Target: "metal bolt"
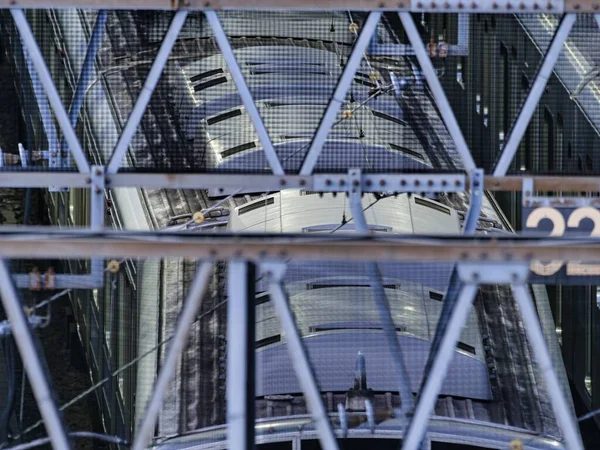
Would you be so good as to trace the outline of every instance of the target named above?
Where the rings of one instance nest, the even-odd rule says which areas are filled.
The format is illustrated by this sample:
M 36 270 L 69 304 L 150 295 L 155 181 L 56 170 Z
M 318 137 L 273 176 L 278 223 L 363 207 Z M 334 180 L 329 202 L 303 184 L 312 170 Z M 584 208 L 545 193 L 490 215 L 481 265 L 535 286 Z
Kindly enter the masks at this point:
M 513 7 L 512 6 L 511 3 L 507 3 L 506 5 L 506 9 L 509 10 Z
M 429 180 L 428 182 L 428 186 L 431 187 L 435 184 L 434 183 L 433 180 Z
M 447 182 L 446 180 L 442 180 L 441 183 L 441 184 L 443 187 L 447 186 Z
M 91 184 L 92 181 L 91 178 L 87 177 L 85 180 L 86 184 Z
M 461 185 L 461 181 L 460 180 L 456 180 L 455 182 L 455 186 L 458 187 L 462 186 Z
M 379 183 L 380 187 L 381 185 L 382 187 L 386 185 L 386 181 L 383 179 L 381 179 Z
M 306 184 L 306 180 L 302 179 L 299 180 L 299 185 L 301 186 L 305 186 Z
M 519 277 L 517 273 L 512 273 L 511 275 L 511 279 L 514 281 L 518 281 Z
M 370 187 L 372 184 L 372 182 L 369 178 L 368 181 L 367 179 L 365 183 L 366 185 L 366 186 Z
M 476 272 L 475 271 L 472 275 L 472 277 L 473 281 L 477 281 L 479 278 L 479 274 Z
M 94 191 L 95 191 L 96 194 L 100 194 L 101 193 L 101 189 L 100 188 L 96 186 Z
M 332 184 L 331 180 L 329 179 L 328 178 L 325 182 L 326 185 L 329 186 Z
M 498 7 L 498 5 L 495 1 L 493 4 L 492 2 L 492 7 L 493 9 L 497 9 Z
M 344 186 L 345 184 L 345 180 L 343 179 L 341 179 L 339 183 L 341 185 L 339 186 Z
M 96 176 L 100 176 L 102 172 L 100 172 L 102 171 L 98 168 L 95 169 L 95 174 Z
M 286 180 L 285 179 L 281 179 L 280 181 L 280 185 L 283 186 L 287 185 L 286 184 Z
M 359 186 L 360 184 L 358 180 L 353 180 L 352 184 L 354 185 L 352 186 Z
M 458 8 L 461 9 L 464 7 L 463 3 L 461 2 L 460 1 L 457 5 Z
M 406 186 L 407 183 L 406 180 L 402 179 L 400 182 L 401 186 Z
M 420 184 L 420 182 L 418 179 L 414 181 L 414 185 L 417 186 L 421 185 Z

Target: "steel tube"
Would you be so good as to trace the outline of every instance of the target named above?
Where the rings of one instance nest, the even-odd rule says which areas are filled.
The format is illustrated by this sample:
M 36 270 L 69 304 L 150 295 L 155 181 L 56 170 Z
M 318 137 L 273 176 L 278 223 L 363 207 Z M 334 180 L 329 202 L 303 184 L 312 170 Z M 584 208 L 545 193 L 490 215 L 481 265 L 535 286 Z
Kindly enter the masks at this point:
M 556 418 L 562 432 L 566 447 L 571 450 L 584 450 L 576 420 L 569 405 L 564 396 L 562 387 L 554 370 L 548 348 L 539 322 L 539 318 L 526 284 L 511 285 L 514 297 L 518 304 L 523 323 L 539 369 L 546 382 L 546 389 L 551 401 Z
M 48 99 L 71 151 L 74 159 L 80 172 L 89 172 L 89 164 L 82 147 L 73 128 L 56 87 L 25 15 L 21 9 L 12 9 L 10 10 L 22 40 L 24 47 L 29 53 L 33 64 L 46 93 Z
M 0 258 L 51 259 L 58 257 L 66 259 L 88 258 L 185 257 L 210 260 L 239 258 L 241 254 L 245 258 L 257 261 L 277 260 L 290 258 L 311 260 L 388 261 L 411 263 L 415 261 L 509 263 L 558 260 L 597 263 L 600 259 L 600 239 L 596 237 L 562 237 L 532 236 L 522 237 L 510 235 L 496 237 L 480 236 L 476 238 L 440 236 L 381 236 L 323 235 L 256 233 L 226 233 L 194 234 L 182 232 L 91 231 L 72 228 L 68 230 L 48 226 L 42 231 L 35 227 L 5 227 L 0 232 Z
M 249 283 L 254 283 L 254 277 L 249 277 L 248 262 L 236 260 L 229 263 L 228 272 L 228 291 L 227 340 L 228 344 L 227 361 L 226 397 L 227 401 L 227 448 L 245 450 L 250 450 L 254 448 L 254 363 L 254 327 L 249 318 L 254 316 L 250 310 L 254 308 L 254 298 L 249 296 Z
M 455 352 L 455 348 L 469 313 L 478 288 L 478 285 L 463 285 L 460 290 L 456 304 L 452 311 L 450 318 L 441 341 L 437 356 L 433 361 L 429 377 L 425 379 L 423 388 L 418 398 L 414 415 L 403 439 L 402 450 L 417 450 L 425 436 L 428 420 L 433 410 L 449 365 Z
M 176 369 L 180 355 L 187 341 L 191 326 L 199 311 L 212 271 L 212 263 L 203 263 L 195 277 L 182 309 L 172 342 L 155 384 L 153 392 L 141 424 L 138 429 L 131 450 L 142 450 L 146 448 L 152 438 L 157 417 L 162 405 L 168 384 Z
M 287 346 L 293 366 L 307 403 L 308 408 L 313 418 L 323 450 L 339 450 L 335 435 L 321 396 L 317 382 L 299 331 L 296 326 L 293 314 L 290 307 L 288 299 L 280 280 L 272 278 L 269 283 L 269 294 L 276 310 L 287 341 Z
M 443 120 L 461 158 L 465 170 L 470 171 L 474 170 L 476 166 L 456 118 L 444 92 L 443 88 L 437 76 L 435 69 L 410 13 L 399 13 L 399 16 L 406 33 L 413 47 L 421 69 L 437 105 Z
M 381 12 L 371 12 L 364 25 L 353 47 L 332 97 L 323 116 L 318 128 L 312 140 L 311 145 L 305 157 L 300 171 L 300 175 L 308 175 L 312 173 L 320 155 L 333 123 L 339 111 L 340 107 L 345 101 L 346 95 L 353 81 L 357 70 L 360 65 L 366 50 L 376 29 L 382 14 Z
M 354 11 L 368 11 L 372 10 L 397 12 L 398 10 L 415 12 L 458 13 L 468 12 L 475 13 L 513 14 L 515 10 L 514 4 L 501 2 L 495 3 L 490 1 L 468 2 L 461 0 L 448 0 L 444 3 L 434 2 L 405 2 L 399 4 L 397 0 L 333 0 L 325 2 L 321 0 L 297 0 L 293 2 L 286 0 L 256 0 L 252 2 L 245 0 L 222 0 L 208 3 L 204 0 L 188 0 L 183 4 L 174 4 L 172 0 L 104 0 L 101 5 L 107 9 L 130 10 L 134 9 L 143 10 L 157 10 L 172 11 L 174 7 L 198 11 L 203 11 L 216 9 L 227 10 L 253 10 L 268 9 L 324 11 L 338 11 L 344 9 Z M 593 1 L 569 0 L 552 0 L 541 2 L 537 0 L 521 0 L 519 8 L 523 13 L 542 13 L 559 14 L 565 11 L 568 4 L 572 9 L 575 2 L 580 13 L 593 12 Z M 54 8 L 70 8 L 89 9 L 98 8 L 98 0 L 19 0 L 18 4 L 23 8 L 49 9 Z M 13 8 L 15 0 L 0 0 L 0 8 Z
M 406 417 L 414 408 L 414 401 L 410 381 L 404 360 L 402 349 L 399 344 L 396 329 L 390 310 L 388 301 L 383 286 L 383 281 L 377 263 L 369 261 L 365 263 L 365 270 L 372 288 L 375 302 L 380 318 L 388 346 L 388 349 L 394 362 L 398 378 L 399 391 L 401 402 L 401 411 Z M 361 199 L 362 197 L 360 188 L 353 186 L 350 191 L 350 207 L 357 232 L 363 235 L 368 235 L 368 225 L 365 217 Z M 354 170 L 354 174 L 355 179 L 360 179 L 360 171 Z
M 43 86 L 42 86 L 37 72 L 35 68 L 26 46 L 23 44 L 23 52 L 37 105 L 39 110 L 41 120 L 48 144 L 48 151 L 47 156 L 50 161 L 60 161 L 58 139 L 58 134 L 55 126 L 47 96 L 45 95 Z M 21 157 L 21 165 L 25 167 L 30 165 L 33 161 L 23 160 L 23 154 Z M 31 154 L 31 150 L 25 153 L 26 156 Z M 53 167 L 52 162 L 49 167 Z M 50 158 L 51 154 L 55 157 Z
M 502 176 L 506 174 L 515 155 L 542 95 L 545 87 L 561 52 L 563 45 L 568 37 L 573 26 L 576 20 L 576 14 L 566 14 L 562 20 L 556 32 L 531 89 L 506 142 L 499 159 L 494 169 L 493 176 Z
M 97 16 L 85 57 L 78 79 L 76 89 L 69 110 L 69 116 L 72 127 L 76 127 L 79 115 L 84 102 L 85 93 L 92 78 L 94 71 L 94 64 L 104 33 L 105 25 L 108 15 L 108 10 L 99 10 Z M 61 146 L 63 152 L 68 152 L 68 146 L 64 136 Z
M 215 37 L 235 83 L 243 103 L 257 133 L 267 160 L 274 175 L 283 175 L 284 171 L 275 150 L 266 128 L 257 108 L 251 93 L 247 85 L 228 38 L 215 11 L 206 11 L 205 14 L 215 34 Z
M 52 445 L 55 449 L 66 449 L 71 448 L 64 423 L 53 397 L 49 382 L 43 365 L 40 360 L 42 356 L 38 353 L 36 344 L 21 302 L 18 296 L 6 261 L 0 260 L 0 293 L 3 307 L 10 322 L 13 335 L 21 356 L 25 370 Z
M 178 38 L 187 17 L 188 11 L 183 10 L 179 10 L 175 15 L 162 41 L 160 48 L 148 74 L 143 87 L 129 116 L 125 126 L 120 136 L 106 170 L 107 173 L 116 173 L 132 139 L 135 134 L 161 76 L 173 47 Z

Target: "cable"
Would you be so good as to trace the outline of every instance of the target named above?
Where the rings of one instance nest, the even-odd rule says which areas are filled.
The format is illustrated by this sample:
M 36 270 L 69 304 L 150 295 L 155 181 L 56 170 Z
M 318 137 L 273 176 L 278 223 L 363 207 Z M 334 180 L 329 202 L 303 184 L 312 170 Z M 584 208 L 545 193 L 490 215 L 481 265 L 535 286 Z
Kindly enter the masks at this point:
M 118 445 L 127 446 L 131 445 L 128 441 L 117 436 L 115 436 L 85 431 L 81 431 L 75 432 L 68 433 L 68 436 L 74 438 L 85 438 L 96 439 Z M 49 436 L 44 438 L 41 438 L 22 444 L 12 447 L 6 449 L 8 450 L 26 450 L 44 445 L 50 442 Z
M 364 212 L 373 206 L 382 199 L 389 197 L 391 195 L 383 195 L 385 196 L 376 197 L 376 200 L 363 209 L 363 213 Z M 354 219 L 351 216 L 350 218 L 345 221 L 345 223 L 342 219 L 342 223 L 337 227 L 330 232 L 330 234 L 332 234 L 340 229 L 345 225 Z
M 384 86 L 380 89 L 373 93 L 363 101 L 357 105 L 354 109 L 349 110 L 351 115 L 359 109 L 365 106 L 368 102 L 377 97 L 388 92 L 393 88 L 393 84 L 388 86 Z M 304 145 L 281 161 L 283 163 L 285 162 L 310 146 L 313 140 Z M 345 118 L 341 118 L 332 124 L 330 130 L 332 130 L 338 125 L 346 120 Z
M 121 367 L 117 369 L 106 377 L 99 381 L 95 384 L 59 407 L 59 411 L 62 411 L 71 406 L 97 389 L 128 368 L 132 366 L 164 345 L 173 339 L 173 334 L 160 342 L 155 346 L 146 352 L 140 355 Z M 25 429 L 20 434 L 11 438 L 14 440 L 20 439 L 27 434 L 36 429 L 44 423 L 42 419 Z M 196 320 L 197 321 L 202 319 L 228 302 L 224 300 L 199 316 Z M 0 444 L 0 449 L 7 449 L 6 442 Z M 14 447 L 9 450 L 15 450 Z
M 600 409 L 596 409 L 596 410 L 590 412 L 582 416 L 577 419 L 578 422 L 582 422 L 596 416 L 596 415 L 600 414 Z

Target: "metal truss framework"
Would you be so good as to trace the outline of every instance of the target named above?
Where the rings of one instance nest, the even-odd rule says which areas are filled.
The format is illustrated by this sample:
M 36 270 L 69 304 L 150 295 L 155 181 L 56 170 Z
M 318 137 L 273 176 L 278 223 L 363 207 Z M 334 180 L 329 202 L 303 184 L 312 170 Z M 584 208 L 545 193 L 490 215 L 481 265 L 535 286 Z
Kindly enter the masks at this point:
M 142 450 L 150 441 L 165 390 L 206 289 L 213 259 L 233 260 L 229 270 L 241 277 L 248 260 L 259 262 L 268 282 L 269 290 L 288 341 L 294 367 L 306 397 L 324 450 L 337 449 L 336 435 L 322 401 L 310 363 L 281 282 L 286 258 L 365 261 L 383 323 L 389 323 L 390 313 L 376 264 L 368 261 L 392 261 L 438 260 L 458 261 L 453 277 L 452 300 L 446 301 L 448 322 L 437 330 L 429 361 L 429 374 L 414 406 L 407 399 L 407 379 L 396 338 L 387 339 L 396 363 L 404 416 L 412 412 L 402 448 L 417 449 L 426 435 L 427 424 L 454 347 L 480 283 L 511 284 L 536 355 L 552 395 L 554 409 L 568 449 L 583 449 L 575 421 L 565 404 L 526 285 L 530 260 L 558 260 L 599 261 L 599 239 L 471 238 L 465 236 L 445 238 L 417 237 L 384 239 L 369 236 L 360 205 L 361 192 L 460 192 L 470 189 L 470 207 L 462 233 L 470 235 L 480 214 L 483 190 L 522 190 L 523 178 L 505 176 L 560 51 L 575 21 L 575 14 L 565 15 L 491 178 L 477 169 L 409 12 L 488 13 L 527 12 L 566 13 L 599 11 L 600 3 L 590 0 L 443 2 L 340 0 L 325 2 L 313 0 L 256 0 L 250 3 L 242 0 L 104 0 L 101 8 L 178 10 L 171 24 L 107 167 L 91 165 L 74 130 L 83 99 L 82 87 L 87 84 L 85 73 L 93 64 L 106 19 L 105 10 L 98 17 L 75 94 L 69 108 L 64 107 L 22 8 L 98 8 L 96 0 L 0 0 L 0 8 L 10 8 L 24 45 L 32 79 L 38 77 L 47 99 L 40 90 L 35 92 L 42 117 L 49 118 L 49 103 L 65 139 L 60 147 L 53 120 L 45 121 L 46 132 L 58 151 L 66 149 L 73 157 L 79 172 L 61 172 L 60 185 L 66 188 L 80 187 L 92 189 L 91 230 L 27 230 L 0 231 L 0 258 L 51 258 L 187 256 L 203 261 L 187 298 L 173 340 L 132 448 Z M 190 10 L 204 10 L 262 145 L 273 174 L 256 175 L 178 174 L 138 174 L 117 172 Z M 285 174 L 215 9 L 256 9 L 262 8 L 332 10 L 372 10 L 360 33 L 298 175 Z M 443 119 L 461 157 L 466 173 L 446 174 L 336 174 L 312 174 L 320 152 L 363 55 L 371 41 L 382 11 L 397 11 Z M 349 192 L 359 234 L 353 237 L 202 235 L 117 232 L 104 232 L 103 190 L 122 187 L 153 188 L 211 188 L 223 193 L 234 190 L 240 193 L 298 189 Z M 60 449 L 69 447 L 68 435 L 52 397 L 50 387 L 6 264 L 0 263 L 0 292 L 20 351 L 53 446 Z M 228 379 L 228 392 L 236 393 L 234 401 L 228 401 L 229 448 L 248 449 L 248 427 L 251 404 L 243 375 Z M 599 191 L 600 178 L 533 177 L 523 190 Z M 55 187 L 57 182 L 57 171 L 27 172 L 0 172 L 0 187 Z M 248 317 L 248 292 L 232 285 L 230 302 L 238 306 L 237 326 Z M 242 326 L 230 336 L 244 350 L 252 337 L 248 326 Z M 239 369 L 248 355 L 230 355 L 231 373 L 241 373 Z M 92 285 L 103 269 L 95 260 L 89 280 Z M 82 283 L 59 274 L 57 282 Z

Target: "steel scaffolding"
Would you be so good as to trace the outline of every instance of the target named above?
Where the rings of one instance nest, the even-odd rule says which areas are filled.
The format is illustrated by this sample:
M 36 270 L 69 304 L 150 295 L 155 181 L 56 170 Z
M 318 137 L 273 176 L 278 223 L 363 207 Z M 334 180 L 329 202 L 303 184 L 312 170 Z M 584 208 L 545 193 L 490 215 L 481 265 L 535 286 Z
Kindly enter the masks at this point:
M 412 415 L 404 436 L 403 449 L 417 449 L 427 434 L 427 426 L 456 342 L 480 284 L 511 284 L 536 355 L 552 394 L 552 403 L 568 449 L 583 449 L 576 421 L 565 404 L 527 288 L 529 265 L 535 260 L 578 261 L 596 263 L 600 260 L 600 237 L 549 238 L 545 237 L 474 237 L 470 235 L 479 216 L 483 189 L 529 192 L 554 190 L 596 192 L 600 190 L 600 178 L 588 177 L 505 176 L 576 17 L 574 12 L 597 12 L 600 2 L 567 0 L 505 2 L 485 1 L 479 2 L 449 1 L 441 2 L 346 0 L 329 1 L 299 0 L 206 0 L 103 0 L 0 0 L 0 8 L 9 8 L 25 48 L 75 162 L 78 172 L 1 171 L 0 187 L 42 187 L 89 188 L 92 193 L 90 229 L 38 228 L 0 228 L 0 258 L 88 258 L 187 257 L 203 262 L 181 314 L 176 334 L 132 448 L 140 450 L 150 442 L 166 386 L 209 281 L 212 261 L 231 260 L 230 272 L 244 278 L 247 260 L 259 264 L 268 281 L 268 288 L 288 340 L 288 347 L 324 449 L 337 449 L 336 436 L 342 435 L 331 425 L 281 281 L 287 259 L 363 261 L 447 261 L 456 263 L 458 289 L 447 326 L 439 336 L 439 346 L 432 355 L 430 375 L 415 404 L 407 401 L 405 415 Z M 119 168 L 190 11 L 203 10 L 261 142 L 272 174 L 157 173 L 147 174 L 119 172 Z M 251 10 L 269 8 L 317 11 L 347 9 L 370 11 L 310 146 L 299 175 L 285 173 L 218 16 L 218 9 Z M 363 55 L 384 11 L 397 11 L 444 122 L 461 157 L 465 173 L 361 173 L 349 168 L 346 174 L 312 172 Z M 411 12 L 470 13 L 502 13 L 515 12 L 565 14 L 493 173 L 488 176 L 477 168 L 416 27 Z M 71 106 L 63 104 L 23 9 L 28 8 L 177 9 L 144 85 L 107 166 L 98 166 L 89 161 L 74 127 L 81 104 L 81 95 L 75 95 Z M 165 233 L 105 230 L 104 222 L 104 190 L 120 187 L 217 189 L 223 192 L 267 192 L 288 189 L 303 189 L 321 192 L 347 192 L 354 204 L 355 220 L 364 233 L 342 237 L 329 235 L 213 234 Z M 360 194 L 364 192 L 467 192 L 472 210 L 461 236 L 373 236 L 359 219 Z M 6 263 L 0 264 L 0 278 L 2 300 L 53 446 L 59 450 L 69 447 L 68 434 L 50 392 L 49 384 Z M 244 376 L 233 376 L 227 382 L 235 401 L 228 402 L 231 448 L 246 449 L 248 443 L 243 434 L 248 405 L 243 403 L 246 388 Z M 231 301 L 240 305 L 240 316 L 229 318 L 235 327 L 230 340 L 239 345 L 237 359 L 228 362 L 236 375 L 245 358 L 244 345 L 248 298 L 245 289 L 230 289 Z M 375 264 L 368 268 L 383 318 L 389 311 Z M 87 62 L 92 65 L 106 16 L 100 15 L 88 52 Z M 398 348 L 391 346 L 397 361 L 399 387 L 407 389 Z M 59 286 L 80 288 L 82 281 L 59 275 Z M 547 205 L 560 202 L 560 197 L 536 200 Z M 581 200 L 585 205 L 595 205 L 592 198 Z M 27 283 L 19 277 L 18 286 Z M 82 86 L 88 83 L 82 74 Z M 86 278 L 87 286 L 95 282 Z

